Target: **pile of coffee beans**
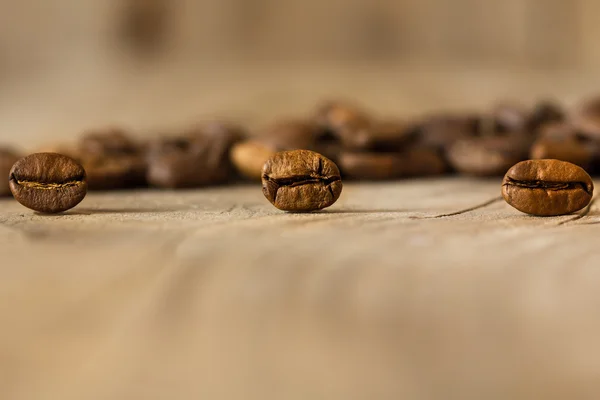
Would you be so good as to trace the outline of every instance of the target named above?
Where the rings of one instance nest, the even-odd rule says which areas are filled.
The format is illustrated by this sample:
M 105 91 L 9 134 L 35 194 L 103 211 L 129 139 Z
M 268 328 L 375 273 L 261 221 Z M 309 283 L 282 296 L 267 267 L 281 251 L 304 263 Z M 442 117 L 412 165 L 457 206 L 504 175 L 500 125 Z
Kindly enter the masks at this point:
M 582 203 L 584 196 L 579 189 L 591 195 L 587 180 L 578 180 L 575 187 L 566 182 L 572 175 L 559 173 L 558 180 L 542 179 L 529 170 L 525 173 L 519 162 L 530 159 L 554 159 L 568 162 L 594 173 L 600 171 L 600 97 L 589 99 L 570 110 L 551 102 L 542 102 L 532 107 L 511 103 L 500 103 L 481 113 L 441 113 L 410 119 L 386 118 L 378 116 L 358 105 L 347 101 L 331 101 L 320 104 L 306 117 L 280 119 L 254 132 L 232 123 L 216 121 L 195 126 L 178 134 L 166 135 L 150 141 L 139 141 L 123 129 L 112 128 L 86 132 L 72 145 L 47 147 L 15 164 L 22 155 L 8 148 L 0 148 L 0 178 L 0 196 L 12 194 L 23 204 L 38 211 L 56 212 L 77 204 L 88 190 L 109 190 L 144 187 L 178 189 L 230 183 L 245 180 L 262 181 L 264 195 L 278 208 L 289 211 L 310 211 L 327 207 L 337 200 L 342 189 L 341 180 L 388 180 L 456 173 L 477 176 L 502 176 L 514 165 L 503 184 L 504 197 L 518 209 L 538 215 L 555 215 L 555 210 L 532 210 L 529 204 L 521 205 L 524 192 L 535 189 L 560 189 L 571 213 Z M 70 203 L 64 199 L 54 199 L 43 206 L 39 205 L 55 189 L 74 194 Z M 48 156 L 56 152 L 70 160 Z M 559 168 L 551 163 L 543 168 Z

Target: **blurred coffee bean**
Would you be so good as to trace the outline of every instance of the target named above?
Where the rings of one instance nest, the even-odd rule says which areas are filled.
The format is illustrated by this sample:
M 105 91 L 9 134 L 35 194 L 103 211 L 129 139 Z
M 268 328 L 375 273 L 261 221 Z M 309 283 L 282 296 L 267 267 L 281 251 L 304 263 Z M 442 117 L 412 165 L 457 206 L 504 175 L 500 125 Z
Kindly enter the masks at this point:
M 277 152 L 277 148 L 256 140 L 248 140 L 236 144 L 231 148 L 230 155 L 231 161 L 241 175 L 251 180 L 260 181 L 262 176 L 262 168 L 265 162 Z
M 529 113 L 526 107 L 516 103 L 504 102 L 496 105 L 493 110 L 492 114 L 495 124 L 495 132 L 528 132 Z
M 417 132 L 414 126 L 398 120 L 389 119 L 380 121 L 373 122 L 370 128 L 366 131 L 366 135 L 362 149 L 369 150 L 387 152 L 403 150 L 406 146 L 417 138 Z
M 447 172 L 450 169 L 441 151 L 435 148 L 417 147 L 419 148 L 412 148 L 407 150 L 399 155 L 405 160 L 404 164 L 405 168 L 404 175 L 408 177 L 431 176 L 441 175 Z
M 135 154 L 139 153 L 139 147 L 135 142 L 124 130 L 117 128 L 110 128 L 110 129 L 87 132 L 83 136 L 80 141 L 79 148 L 80 151 L 91 155 L 108 155 Z
M 523 135 L 515 135 L 513 136 L 497 136 L 462 139 L 449 146 L 447 153 L 447 157 L 451 165 L 459 172 L 471 175 L 482 176 L 490 176 L 503 175 L 511 166 L 520 161 L 527 159 L 529 149 L 530 141 L 526 140 Z
M 594 156 L 593 149 L 579 141 L 575 138 L 571 138 L 556 140 L 545 138 L 540 138 L 535 142 L 531 148 L 530 155 L 530 159 L 555 159 L 572 163 L 578 165 L 586 170 L 591 166 Z
M 349 178 L 361 180 L 383 180 L 396 179 L 402 177 L 405 173 L 406 169 L 406 161 L 397 153 L 373 153 L 344 151 L 340 155 L 338 164 L 344 178 Z
M 9 180 L 9 174 L 12 167 L 20 158 L 20 157 L 13 149 L 5 147 L 0 147 L 0 197 L 2 197 L 10 195 Z
M 280 150 L 289 150 L 304 149 L 313 150 L 319 141 L 322 130 L 315 124 L 308 121 L 297 119 L 282 119 L 268 126 L 259 134 L 259 138 L 262 142 L 267 143 Z
M 559 105 L 549 101 L 544 101 L 537 103 L 533 110 L 530 114 L 528 124 L 528 129 L 531 131 L 537 131 L 541 127 L 551 123 L 559 123 L 564 120 L 565 116 L 563 109 Z
M 425 147 L 431 147 L 439 149 L 444 149 L 456 141 L 461 139 L 475 136 L 479 134 L 480 120 L 479 116 L 469 115 L 434 115 L 423 120 L 417 127 L 418 143 Z
M 550 122 L 543 125 L 539 127 L 538 132 L 538 138 L 542 138 L 546 139 L 559 141 L 564 140 L 571 139 L 577 136 L 577 131 L 571 124 L 563 122 Z
M 332 135 L 340 140 L 342 146 L 348 149 L 364 149 L 368 147 L 369 139 L 373 122 L 368 113 L 357 106 L 350 103 L 340 102 L 329 102 L 318 107 L 315 119 L 319 127 L 328 134 Z
M 147 167 L 146 161 L 143 156 L 139 155 L 83 154 L 80 158 L 80 161 L 86 171 L 89 190 L 106 190 L 132 188 L 137 187 L 144 186 Z
M 591 139 L 600 141 L 600 97 L 589 99 L 583 102 L 570 113 L 569 119 L 572 124 L 578 133 Z
M 232 176 L 234 169 L 229 158 L 230 148 L 241 139 L 239 132 L 229 129 L 213 129 L 205 130 L 201 128 L 196 128 L 178 138 L 170 138 L 158 140 L 150 146 L 148 158 L 149 162 L 147 176 L 148 182 L 154 186 L 166 188 L 185 188 L 224 183 Z

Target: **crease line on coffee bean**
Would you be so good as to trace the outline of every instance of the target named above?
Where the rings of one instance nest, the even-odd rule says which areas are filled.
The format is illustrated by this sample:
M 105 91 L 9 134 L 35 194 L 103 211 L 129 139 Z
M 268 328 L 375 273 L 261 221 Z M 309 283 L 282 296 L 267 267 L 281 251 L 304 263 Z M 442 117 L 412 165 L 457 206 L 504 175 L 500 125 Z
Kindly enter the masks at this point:
M 436 219 L 455 216 L 478 210 L 484 208 L 502 200 L 502 196 L 497 196 L 480 204 L 464 209 L 454 212 L 449 213 L 423 217 L 417 216 L 411 216 L 410 219 L 416 219 L 420 220 L 423 219 Z

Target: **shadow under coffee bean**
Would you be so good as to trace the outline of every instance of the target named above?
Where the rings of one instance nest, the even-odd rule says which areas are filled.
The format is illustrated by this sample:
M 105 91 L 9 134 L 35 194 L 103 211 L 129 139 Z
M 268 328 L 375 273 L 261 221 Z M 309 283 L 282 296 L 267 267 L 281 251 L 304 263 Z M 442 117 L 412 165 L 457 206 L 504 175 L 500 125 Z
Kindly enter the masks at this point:
M 76 161 L 66 156 L 54 153 L 36 153 L 18 160 L 11 169 L 9 182 L 11 191 L 15 199 L 24 206 L 36 211 L 44 213 L 59 213 L 72 208 L 81 202 L 87 193 L 86 173 L 83 167 Z

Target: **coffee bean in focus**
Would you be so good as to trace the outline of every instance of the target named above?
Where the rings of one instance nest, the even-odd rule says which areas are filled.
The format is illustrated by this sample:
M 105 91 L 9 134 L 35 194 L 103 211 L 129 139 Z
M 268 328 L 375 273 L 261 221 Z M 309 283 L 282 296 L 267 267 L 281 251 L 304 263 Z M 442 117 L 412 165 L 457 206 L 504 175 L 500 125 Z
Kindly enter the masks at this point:
M 555 216 L 569 214 L 582 209 L 589 204 L 593 196 L 593 183 L 591 177 L 580 167 L 574 164 L 562 161 L 550 159 L 532 160 L 523 161 L 513 166 L 506 174 L 502 183 L 502 195 L 507 203 L 518 210 L 528 214 L 539 216 Z
M 342 188 L 341 176 L 338 167 L 330 160 L 318 153 L 306 150 L 295 150 L 277 153 L 266 162 L 262 170 L 262 189 L 265 196 L 274 206 L 283 211 L 298 212 L 307 212 L 319 210 L 330 206 L 335 203 L 341 194 Z
M 57 213 L 65 211 L 79 204 L 85 196 L 87 191 L 86 173 L 83 167 L 76 161 L 66 156 L 54 153 L 35 153 L 17 161 L 11 169 L 9 182 L 11 191 L 16 200 L 24 206 L 36 211 L 44 213 Z

